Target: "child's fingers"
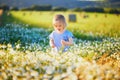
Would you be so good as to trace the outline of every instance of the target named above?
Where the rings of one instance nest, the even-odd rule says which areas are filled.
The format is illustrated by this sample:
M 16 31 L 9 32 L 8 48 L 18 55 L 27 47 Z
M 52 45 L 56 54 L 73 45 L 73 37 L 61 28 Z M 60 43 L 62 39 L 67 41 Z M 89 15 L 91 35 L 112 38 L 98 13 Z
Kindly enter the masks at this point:
M 65 45 L 65 41 L 63 40 L 61 40 L 61 44 L 64 45 Z

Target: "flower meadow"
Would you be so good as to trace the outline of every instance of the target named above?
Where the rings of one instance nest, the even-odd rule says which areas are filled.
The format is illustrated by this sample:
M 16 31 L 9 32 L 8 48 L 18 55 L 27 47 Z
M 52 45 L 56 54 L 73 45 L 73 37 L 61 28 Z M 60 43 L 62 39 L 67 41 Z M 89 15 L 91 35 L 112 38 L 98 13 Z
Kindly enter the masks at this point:
M 63 53 L 61 52 L 56 53 L 51 51 L 51 49 L 49 45 L 49 41 L 48 36 L 51 31 L 50 29 L 34 28 L 30 28 L 29 25 L 23 24 L 7 24 L 5 25 L 0 27 L 0 79 L 3 80 L 120 80 L 120 39 L 118 36 L 117 38 L 111 37 L 104 37 L 100 40 L 85 40 L 75 37 L 74 40 L 74 45 L 70 47 L 68 51 Z M 88 33 L 87 35 L 92 35 Z

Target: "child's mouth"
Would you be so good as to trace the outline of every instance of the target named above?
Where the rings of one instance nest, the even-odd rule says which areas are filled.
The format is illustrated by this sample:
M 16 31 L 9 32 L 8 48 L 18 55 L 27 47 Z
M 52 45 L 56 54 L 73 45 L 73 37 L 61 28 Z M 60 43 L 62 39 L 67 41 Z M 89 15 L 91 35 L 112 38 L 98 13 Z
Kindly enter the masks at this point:
M 58 31 L 61 31 L 61 29 L 58 29 Z

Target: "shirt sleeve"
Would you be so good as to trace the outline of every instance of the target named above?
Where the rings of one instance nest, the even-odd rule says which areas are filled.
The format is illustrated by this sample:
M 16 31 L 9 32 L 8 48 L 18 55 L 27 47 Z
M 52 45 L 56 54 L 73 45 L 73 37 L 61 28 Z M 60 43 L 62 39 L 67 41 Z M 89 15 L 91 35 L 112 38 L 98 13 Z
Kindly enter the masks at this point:
M 49 39 L 53 39 L 53 32 L 49 35 Z
M 70 32 L 69 33 L 68 37 L 70 38 L 74 38 L 73 34 Z

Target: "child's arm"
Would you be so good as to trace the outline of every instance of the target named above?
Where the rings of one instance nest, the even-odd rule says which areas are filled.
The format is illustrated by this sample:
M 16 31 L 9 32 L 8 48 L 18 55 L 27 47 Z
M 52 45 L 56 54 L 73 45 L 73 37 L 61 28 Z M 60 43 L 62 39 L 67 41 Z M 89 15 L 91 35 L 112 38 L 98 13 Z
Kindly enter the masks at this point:
M 73 45 L 73 39 L 71 38 L 69 38 L 69 41 L 61 40 L 61 44 L 65 46 L 68 46 Z
M 55 48 L 54 40 L 52 39 L 50 39 L 50 46 L 53 48 Z

